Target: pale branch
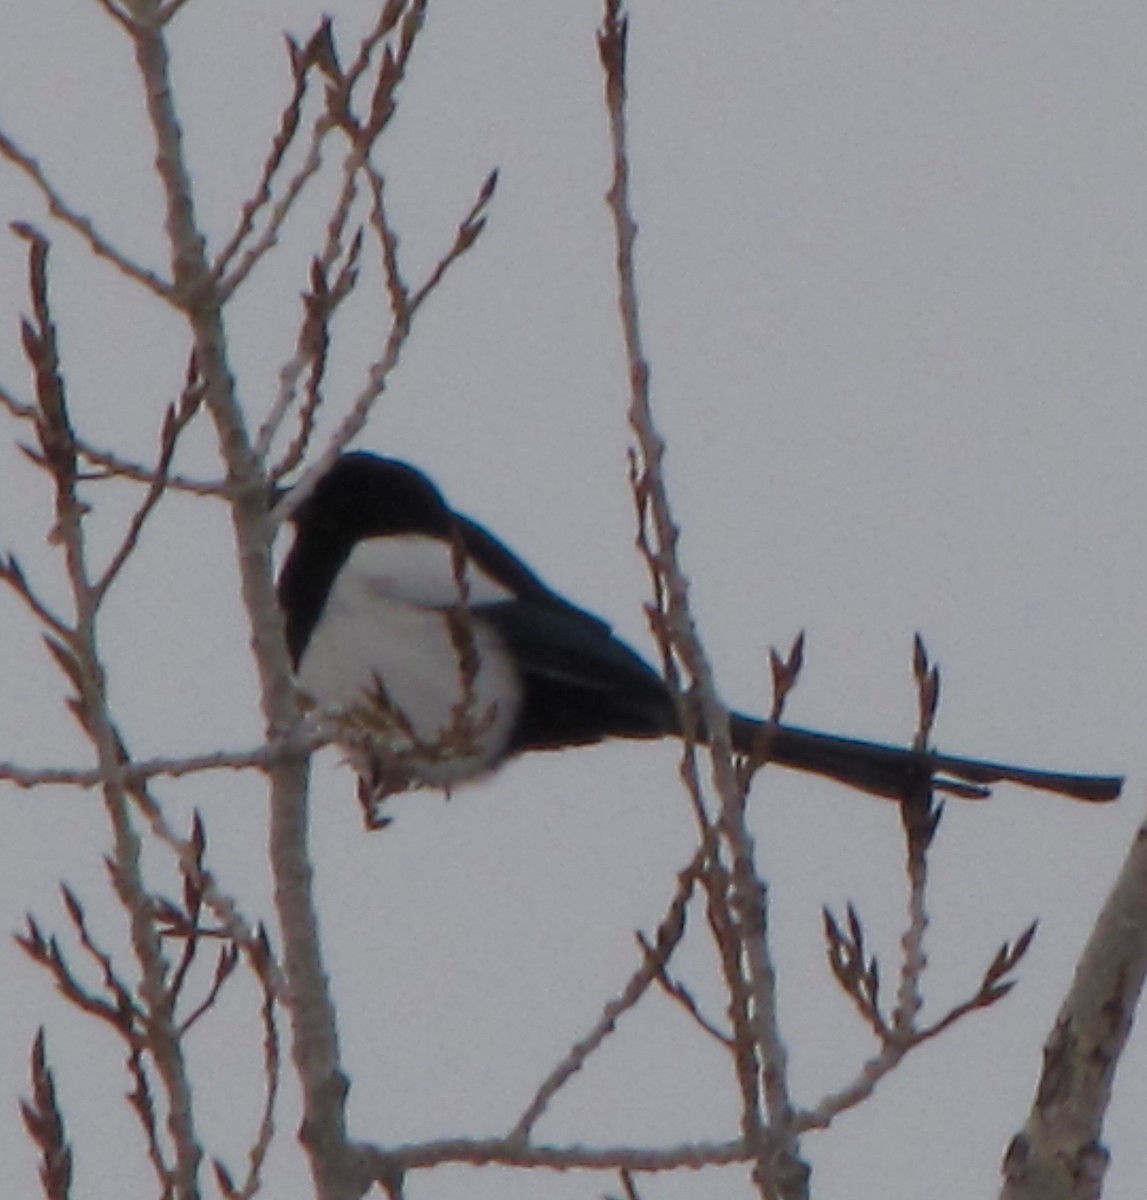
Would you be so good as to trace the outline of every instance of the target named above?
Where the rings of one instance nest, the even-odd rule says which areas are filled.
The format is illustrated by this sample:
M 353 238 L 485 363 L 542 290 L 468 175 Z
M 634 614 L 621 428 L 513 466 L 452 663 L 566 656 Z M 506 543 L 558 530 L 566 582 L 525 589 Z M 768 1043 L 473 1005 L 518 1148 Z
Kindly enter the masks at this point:
M 373 28 L 361 39 L 356 57 L 345 73 L 345 85 L 349 96 L 369 67 L 373 53 L 390 36 L 401 21 L 403 25 L 399 35 L 396 62 L 388 71 L 398 74 L 399 80 L 403 76 L 417 35 L 425 19 L 427 5 L 426 0 L 389 0 L 380 10 L 379 16 Z M 393 101 L 394 91 L 392 85 L 387 99 Z
M 215 425 L 227 478 L 242 591 L 260 683 L 262 707 L 269 741 L 296 727 L 299 720 L 280 613 L 275 599 L 270 541 L 275 524 L 267 512 L 269 480 L 254 448 L 236 392 L 222 317 L 224 298 L 206 256 L 205 239 L 196 218 L 193 194 L 172 87 L 169 51 L 162 27 L 155 24 L 156 0 L 136 0 L 138 27 L 132 36 L 156 146 L 156 167 L 166 206 L 166 225 L 179 304 L 188 321 L 204 386 L 204 402 Z M 323 1200 L 350 1200 L 368 1187 L 346 1135 L 347 1078 L 344 1071 L 330 981 L 323 962 L 308 847 L 307 762 L 301 754 L 276 764 L 269 772 L 271 784 L 270 851 L 293 1033 L 292 1052 L 302 1091 L 304 1140 L 317 1194 Z
M 484 230 L 488 218 L 487 214 L 497 186 L 498 172 L 496 167 L 486 176 L 470 209 L 458 227 L 454 243 L 433 268 L 421 286 L 411 295 L 409 302 L 408 319 L 412 317 L 429 295 L 437 289 L 450 267 L 473 246 Z
M 908 922 L 901 940 L 902 953 L 895 1004 L 889 1021 L 895 1037 L 911 1037 L 923 1006 L 922 981 L 927 965 L 925 939 L 930 922 L 927 909 L 928 851 L 938 831 L 944 804 L 935 802 L 931 780 L 925 778 L 916 788 L 906 791 L 900 800 L 900 814 L 905 837 L 905 867 L 908 883 Z M 918 725 L 913 744 L 917 750 L 926 753 L 937 710 L 939 697 L 939 670 L 930 660 L 921 637 L 917 633 L 913 648 L 913 672 L 918 694 Z
M 31 181 L 40 194 L 52 216 L 81 237 L 95 257 L 111 262 L 122 274 L 138 283 L 166 302 L 170 302 L 173 294 L 172 285 L 155 273 L 138 264 L 117 248 L 99 232 L 91 218 L 70 205 L 52 182 L 37 160 L 0 129 L 0 156 L 6 159 Z
M 707 898 L 706 914 L 714 945 L 717 951 L 726 990 L 726 1009 L 732 1028 L 730 1052 L 741 1100 L 741 1135 L 760 1152 L 765 1137 L 765 1119 L 762 1112 L 760 1082 L 763 1066 L 761 1051 L 751 1017 L 753 999 L 752 986 L 745 967 L 745 958 L 732 901 L 732 879 L 727 867 L 714 853 L 702 878 Z
M 209 869 L 204 865 L 197 837 L 184 838 L 173 829 L 160 807 L 145 790 L 144 781 L 130 783 L 130 794 L 148 822 L 152 834 L 171 849 L 186 879 L 193 879 L 203 902 L 221 924 L 223 933 L 241 948 L 258 968 L 256 973 L 272 988 L 276 998 L 284 1002 L 289 998 L 281 965 L 272 956 L 266 935 L 261 927 L 252 928 L 240 912 L 236 901 L 220 888 Z
M 47 786 L 62 786 L 89 789 L 113 785 L 131 787 L 159 778 L 180 778 L 209 771 L 230 770 L 255 770 L 264 772 L 328 744 L 330 740 L 326 733 L 317 732 L 288 735 L 276 741 L 248 749 L 215 751 L 180 757 L 158 757 L 134 761 L 117 762 L 109 767 L 34 767 L 0 760 L 0 779 L 25 789 Z
M 576 1144 L 565 1146 L 541 1145 L 509 1139 L 475 1139 L 455 1138 L 408 1144 L 386 1150 L 362 1144 L 357 1149 L 372 1178 L 380 1182 L 410 1171 L 433 1168 L 445 1164 L 464 1164 L 474 1166 L 542 1167 L 554 1170 L 595 1170 L 615 1172 L 620 1169 L 649 1173 L 696 1169 L 748 1161 L 752 1156 L 741 1139 L 719 1142 L 686 1143 L 668 1147 L 603 1146 L 595 1147 Z
M 251 1200 L 260 1189 L 263 1169 L 275 1131 L 274 1113 L 281 1079 L 281 1048 L 275 1016 L 276 1001 L 280 994 L 277 968 L 272 956 L 265 930 L 259 928 L 257 941 L 245 948 L 251 968 L 260 982 L 263 998 L 260 1012 L 263 1028 L 264 1088 L 264 1102 L 255 1138 L 248 1153 L 248 1169 L 246 1178 L 236 1193 L 237 1200 Z
M 327 116 L 323 115 L 314 121 L 305 157 L 289 180 L 282 195 L 272 204 L 264 230 L 243 251 L 236 264 L 225 274 L 221 274 L 219 281 L 220 298 L 224 301 L 229 300 L 244 283 L 254 269 L 268 252 L 276 246 L 286 220 L 311 179 L 318 174 L 322 166 L 322 150 L 326 137 L 334 127 Z M 215 270 L 221 271 L 230 265 L 223 259 Z
M 145 496 L 133 515 L 117 549 L 108 564 L 93 585 L 93 600 L 96 605 L 100 604 L 122 569 L 138 546 L 139 538 L 148 519 L 154 512 L 166 491 L 171 462 L 181 435 L 199 412 L 202 396 L 192 359 L 188 374 L 188 381 L 181 401 L 166 410 L 161 429 L 159 454 Z
M 374 28 L 362 41 L 354 67 L 345 74 L 339 66 L 329 28 L 324 26 L 309 45 L 329 80 L 324 118 L 329 127 L 343 130 L 351 144 L 342 162 L 342 184 L 328 220 L 324 244 L 312 263 L 312 293 L 317 279 L 325 280 L 339 259 L 345 257 L 349 264 L 357 261 L 362 231 L 353 233 L 349 249 L 346 243 L 351 211 L 359 194 L 359 174 L 369 168 L 369 154 L 392 115 L 395 92 L 402 78 L 404 65 L 396 70 L 394 56 L 388 51 L 379 67 L 370 119 L 361 121 L 352 113 L 353 90 L 370 63 L 373 52 L 393 29 L 406 5 L 406 0 L 389 4 Z M 328 340 L 328 323 L 337 303 L 324 313 L 306 304 L 295 355 L 281 368 L 278 394 L 271 411 L 259 430 L 254 449 L 261 460 L 268 455 L 277 431 L 296 400 L 299 377 L 316 359 L 316 346 Z M 302 415 L 299 440 L 289 450 L 272 475 L 280 479 L 302 456 L 310 437 L 312 416 L 321 399 L 313 373 L 309 400 L 310 416 Z M 387 346 L 408 333 L 408 323 L 396 322 Z M 389 107 L 385 116 L 376 111 L 380 96 L 386 96 Z M 352 270 L 346 290 L 355 284 Z M 312 147 L 312 159 L 317 155 L 317 144 Z
M 234 944 L 230 943 L 220 948 L 211 984 L 204 997 L 180 1023 L 178 1029 L 180 1036 L 184 1035 L 209 1012 L 214 1008 L 224 985 L 233 974 L 239 962 L 239 950 Z
M 142 1047 L 135 1043 L 128 1042 L 126 1066 L 134 1086 L 124 1097 L 135 1114 L 145 1136 L 148 1156 L 161 1189 L 161 1195 L 188 1196 L 198 1200 L 197 1180 L 192 1180 L 192 1189 L 182 1186 L 184 1179 L 169 1163 L 160 1135 L 154 1097 Z
M 271 519 L 282 523 L 306 499 L 319 479 L 328 471 L 342 452 L 364 427 L 371 412 L 385 390 L 389 379 L 400 360 L 409 335 L 409 328 L 395 322 L 388 336 L 383 353 L 368 369 L 366 381 L 352 401 L 348 413 L 337 426 L 326 447 L 275 508 Z
M 276 407 L 260 432 L 260 449 L 262 449 L 264 432 L 271 438 L 294 401 L 299 373 L 308 365 L 306 397 L 298 413 L 298 432 L 270 473 L 273 480 L 279 480 L 296 468 L 304 457 L 314 431 L 315 419 L 324 398 L 322 388 L 326 373 L 330 346 L 330 324 L 339 306 L 352 294 L 358 278 L 358 265 L 362 244 L 361 230 L 354 236 L 332 283 L 327 277 L 328 267 L 317 258 L 312 265 L 311 288 L 303 297 L 305 317 L 300 329 L 296 354 L 280 373 L 281 387 Z M 269 439 L 265 450 L 271 449 Z
M 958 1021 L 973 1012 L 990 1007 L 1001 1000 L 1014 988 L 1016 981 L 1004 978 L 1014 971 L 1030 947 L 1039 923 L 1034 921 L 1014 943 L 1004 943 L 987 969 L 976 992 L 966 1000 L 955 1005 L 944 1015 L 931 1024 L 915 1031 L 913 1044 L 917 1045 L 937 1037 Z
M 385 177 L 368 161 L 371 148 L 387 126 L 417 30 L 421 27 L 424 5 L 415 2 L 403 20 L 399 53 L 383 57 L 368 119 L 360 121 L 351 114 L 350 97 L 358 77 L 353 66 L 331 104 L 344 106 L 330 111 L 352 137 L 352 147 L 343 163 L 343 184 L 328 224 L 326 241 L 312 268 L 312 295 L 318 278 L 324 279 L 344 254 L 350 267 L 357 261 L 359 234 L 354 235 L 350 248 L 345 247 L 347 222 L 358 191 L 358 176 L 364 176 L 373 198 L 369 224 L 378 242 L 383 276 L 392 308 L 392 325 L 381 357 L 369 367 L 366 381 L 323 452 L 276 511 L 275 520 L 282 520 L 305 498 L 317 480 L 362 429 L 400 359 L 417 309 L 440 287 L 451 267 L 471 249 L 482 233 L 497 183 L 497 171 L 492 171 L 483 182 L 472 205 L 460 223 L 453 242 L 417 288 L 405 283 L 398 261 L 398 235 L 385 212 Z M 329 318 L 342 298 L 337 283 L 332 290 L 336 299 L 327 312 L 306 312 L 295 355 L 280 372 L 280 387 L 274 407 L 259 432 L 257 447 L 264 455 L 296 397 L 299 378 L 309 363 L 321 365 Z M 310 438 L 314 410 L 318 408 L 321 371 L 313 381 L 300 422 L 300 435 L 272 474 L 278 479 L 300 460 Z M 391 30 L 404 3 L 392 4 L 390 18 L 384 13 L 374 33 Z M 371 34 L 364 42 L 356 66 L 369 60 Z M 345 288 L 354 287 L 353 271 Z
M 734 1038 L 729 1034 L 724 1032 L 702 1012 L 699 1004 L 688 987 L 680 981 L 670 976 L 664 965 L 658 972 L 656 981 L 668 997 L 681 1006 L 702 1031 L 728 1050 L 734 1046 Z M 655 952 L 642 935 L 638 935 L 638 940 L 644 952 L 649 956 Z
M 380 170 L 368 164 L 367 179 L 372 195 L 370 221 L 378 243 L 383 277 L 394 323 L 404 326 L 409 323 L 411 310 L 408 287 L 403 277 L 398 256 L 399 236 L 387 212 L 385 201 L 385 177 Z
M 1008 994 L 1016 982 L 1009 978 L 1031 946 L 1036 929 L 1035 922 L 1012 943 L 1002 943 L 974 993 L 931 1023 L 923 1026 L 918 1022 L 923 1006 L 922 982 L 927 963 L 925 939 L 929 923 L 926 904 L 928 852 L 939 827 L 943 807 L 934 803 L 931 787 L 925 781 L 917 792 L 904 795 L 899 806 L 905 838 L 905 860 L 908 883 L 908 922 L 901 939 L 901 955 L 897 992 L 892 1012 L 885 1017 L 880 1004 L 880 975 L 877 958 L 867 952 L 862 924 L 854 907 L 849 904 L 847 924 L 838 921 L 827 909 L 823 912 L 829 965 L 834 978 L 881 1043 L 881 1050 L 864 1064 L 853 1082 L 796 1116 L 801 1128 L 826 1128 L 836 1116 L 869 1098 L 878 1084 L 911 1051 L 939 1035 L 972 1012 L 992 1006 Z M 938 710 L 940 672 L 930 659 L 918 634 L 913 647 L 913 672 L 918 688 L 918 729 L 913 741 L 917 749 L 925 752 Z
M 297 400 L 299 380 L 310 365 L 311 375 L 308 402 L 300 421 L 299 444 L 305 449 L 308 444 L 314 415 L 321 401 L 320 386 L 330 340 L 330 323 L 337 308 L 352 290 L 357 279 L 357 263 L 361 248 L 361 231 L 355 231 L 349 247 L 344 247 L 340 228 L 337 237 L 329 236 L 323 252 L 313 258 L 310 271 L 310 291 L 303 294 L 303 316 L 296 339 L 295 353 L 280 368 L 277 395 L 269 413 L 261 425 L 255 441 L 255 452 L 262 461 L 269 456 L 275 436 Z M 279 464 L 270 470 L 271 478 L 276 481 L 291 470 L 301 454 L 294 444 L 284 455 Z M 333 288 L 327 281 L 339 257 L 344 258 L 344 265 Z
M 884 1043 L 879 1052 L 864 1063 L 854 1080 L 841 1089 L 823 1097 L 817 1105 L 807 1109 L 798 1110 L 794 1115 L 794 1126 L 798 1132 L 827 1129 L 836 1117 L 866 1101 L 874 1092 L 880 1081 L 897 1068 L 911 1048 L 909 1043 L 893 1040 Z
M 634 255 L 637 227 L 630 204 L 626 106 L 626 68 L 627 18 L 622 15 L 620 0 L 605 0 L 605 17 L 598 37 L 612 150 L 613 178 L 606 198 L 615 230 L 619 309 L 629 369 L 631 397 L 629 419 L 638 447 L 638 479 L 647 492 L 644 507 L 655 531 L 655 560 L 663 580 L 666 614 L 673 653 L 680 655 L 697 694 L 703 723 L 708 735 L 714 784 L 722 806 L 719 829 L 731 852 L 734 925 L 753 998 L 746 1011 L 751 1025 L 754 1058 L 759 1054 L 758 1084 L 769 1111 L 767 1130 L 755 1105 L 745 1110 L 745 1134 L 754 1151 L 753 1180 L 762 1198 L 778 1194 L 785 1200 L 806 1200 L 808 1175 L 791 1122 L 793 1107 L 789 1091 L 786 1049 L 781 1038 L 777 1018 L 776 976 L 767 946 L 767 890 L 755 867 L 753 839 L 744 818 L 744 796 L 733 764 L 728 711 L 719 700 L 711 668 L 700 641 L 691 611 L 688 582 L 677 559 L 678 530 L 673 518 L 662 472 L 664 444 L 653 417 L 650 390 L 650 366 L 643 350 Z
M 1092 1200 L 1100 1194 L 1109 1156 L 1101 1138 L 1117 1067 L 1128 1042 L 1147 972 L 1147 824 L 1139 827 L 1115 884 L 1104 905 L 1076 967 L 1074 978 L 1044 1047 L 1043 1066 L 1033 1102 L 1022 1130 L 1012 1139 L 1004 1159 L 1001 1200 Z
M 82 983 L 65 956 L 56 937 L 45 935 L 36 919 L 29 914 L 26 918 L 26 932 L 13 935 L 14 941 L 33 961 L 49 972 L 59 992 L 78 1009 L 117 1029 L 133 1025 L 135 1014 L 135 1006 L 130 989 L 120 983 L 108 957 L 101 964 L 101 975 L 106 995 L 100 996 Z M 86 952 L 96 955 L 99 962 L 99 952 L 89 947 Z
M 77 470 L 77 482 L 98 482 L 110 479 L 122 479 L 154 487 L 161 478 L 155 466 L 132 461 L 89 441 L 72 427 L 71 435 L 73 448 L 79 458 L 102 469 L 98 473 L 85 470 Z M 231 490 L 225 481 L 205 481 L 168 473 L 162 477 L 165 489 L 193 494 L 226 497 Z M 38 418 L 38 407 L 19 401 L 13 392 L 0 386 L 0 406 L 6 409 L 15 419 L 35 425 Z M 43 456 L 29 446 L 21 445 L 23 452 L 36 466 L 44 467 Z M 181 409 L 187 401 L 187 388 L 175 407 Z M 25 225 L 22 230 L 32 229 Z
M 213 270 L 224 296 L 231 295 L 268 250 L 276 244 L 282 226 L 308 180 L 316 174 L 321 164 L 321 144 L 331 126 L 324 116 L 313 122 L 307 153 L 302 164 L 288 182 L 281 197 L 272 205 L 275 181 L 299 132 L 303 107 L 313 70 L 329 75 L 333 53 L 329 18 L 324 18 L 310 39 L 301 48 L 291 36 L 286 38 L 293 91 L 281 113 L 278 124 L 260 171 L 260 176 L 250 199 L 244 203 L 233 234 L 214 260 Z M 246 251 L 238 267 L 228 276 L 232 262 L 253 233 L 257 216 L 269 207 L 268 219 L 263 233 Z
M 1036 928 L 1034 923 L 1013 943 L 1002 944 L 971 997 L 957 1004 L 930 1025 L 918 1026 L 914 1015 L 909 1025 L 899 1025 L 884 1016 L 879 1007 L 879 973 L 875 956 L 867 955 L 862 925 L 852 905 L 848 907 L 847 929 L 826 910 L 824 914 L 830 966 L 836 980 L 881 1043 L 879 1052 L 864 1063 L 854 1080 L 843 1088 L 822 1098 L 817 1104 L 796 1114 L 795 1123 L 801 1129 L 826 1129 L 837 1116 L 869 1098 L 880 1081 L 900 1064 L 911 1051 L 931 1040 L 974 1011 L 992 1006 L 1008 994 L 1015 982 L 1006 978 L 1018 965 L 1030 947 Z
M 25 351 L 34 370 L 39 411 L 36 426 L 43 466 L 54 484 L 56 517 L 54 537 L 62 552 L 76 616 L 75 628 L 66 645 L 47 641 L 77 691 L 70 705 L 92 743 L 105 778 L 101 790 L 114 835 L 113 876 L 116 892 L 129 917 L 132 949 L 141 975 L 136 993 L 147 1010 L 147 1047 L 163 1086 L 167 1105 L 167 1125 L 177 1164 L 168 1170 L 147 1123 L 153 1111 L 147 1078 L 139 1061 L 140 1047 L 132 1042 L 128 1056 L 137 1084 L 138 1110 L 148 1129 L 157 1172 L 164 1187 L 172 1187 L 181 1200 L 196 1200 L 200 1149 L 193 1120 L 186 1063 L 168 1006 L 165 985 L 168 966 L 152 921 L 152 899 L 143 878 L 140 838 L 132 824 L 124 785 L 112 776 L 124 753 L 108 707 L 106 675 L 97 647 L 98 589 L 93 582 L 88 561 L 84 524 L 87 508 L 77 496 L 77 458 L 49 305 L 47 282 L 47 242 L 30 233 L 30 274 L 34 319 L 25 323 Z
M 585 1064 L 588 1059 L 614 1030 L 621 1016 L 636 1005 L 651 985 L 663 974 L 665 967 L 685 932 L 687 906 L 709 853 L 708 847 L 702 847 L 687 866 L 678 874 L 675 891 L 651 947 L 641 939 L 644 961 L 631 976 L 619 995 L 607 1002 L 591 1031 L 576 1043 L 545 1079 L 521 1117 L 507 1136 L 510 1141 L 527 1141 L 534 1127 L 558 1092 Z

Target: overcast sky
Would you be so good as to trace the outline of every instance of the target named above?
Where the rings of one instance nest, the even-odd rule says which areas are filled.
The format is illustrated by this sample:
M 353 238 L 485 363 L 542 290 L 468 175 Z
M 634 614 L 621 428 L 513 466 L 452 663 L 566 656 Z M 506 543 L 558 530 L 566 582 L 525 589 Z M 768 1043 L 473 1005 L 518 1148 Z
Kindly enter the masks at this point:
M 866 1105 L 805 1142 L 818 1197 L 952 1198 L 995 1194 L 1001 1153 L 1029 1107 L 1043 1043 L 1087 933 L 1143 812 L 1147 660 L 1147 287 L 1147 9 L 1129 1 L 1093 7 L 1053 0 L 783 4 L 636 0 L 632 7 L 632 147 L 643 318 L 675 507 L 702 631 L 728 702 L 749 710 L 767 707 L 766 648 L 808 631 L 807 669 L 788 715 L 799 724 L 904 741 L 914 728 L 910 638 L 919 629 L 944 670 L 940 747 L 1062 769 L 1127 772 L 1124 801 L 1103 810 L 1002 787 L 990 805 L 950 805 L 935 854 L 929 1002 L 936 1012 L 970 992 L 999 944 L 1039 916 L 1042 929 L 1012 997 L 914 1056 Z M 651 654 L 626 476 L 625 383 L 606 208 L 607 142 L 594 37 L 597 0 L 436 0 L 383 161 L 411 275 L 434 263 L 491 166 L 502 172 L 488 231 L 421 316 L 404 361 L 359 445 L 407 457 L 432 473 L 455 505 L 493 527 L 548 580 Z M 350 778 L 332 754 L 317 774 L 314 833 L 327 946 L 351 1075 L 353 1133 L 379 1141 L 503 1132 L 636 963 L 632 931 L 655 926 L 692 844 L 673 746 L 636 745 L 532 757 L 455 796 L 402 797 L 387 833 L 362 833 Z M 250 744 L 260 731 L 224 517 L 209 503 L 176 498 L 156 524 L 109 612 L 103 638 L 126 731 L 141 754 Z M 775 771 L 756 784 L 754 823 L 772 889 L 784 1025 L 801 1105 L 848 1081 L 873 1047 L 824 970 L 819 908 L 856 901 L 889 970 L 904 918 L 895 808 Z M 6 15 L 0 47 L 0 121 L 104 231 L 139 260 L 164 267 L 160 210 L 130 50 L 96 3 L 42 0 Z M 374 15 L 367 0 L 191 0 L 175 27 L 176 72 L 203 222 L 218 245 L 249 191 L 287 86 L 281 33 L 303 37 L 330 11 L 346 52 Z M 147 457 L 161 406 L 179 392 L 185 344 L 174 320 L 61 232 L 55 249 L 57 311 L 76 421 L 96 441 Z M 734 1093 L 724 1061 L 663 1001 L 650 1002 L 568 1091 L 537 1131 L 545 1141 L 670 1143 L 735 1133 Z M 27 1045 L 40 1022 L 49 1026 L 87 1198 L 151 1194 L 143 1166 L 108 1143 L 131 1136 L 114 1042 L 72 1015 L 13 946 L 0 943 L 0 1078 L 5 1096 L 25 1093 Z M 0 930 L 18 928 L 27 909 L 62 930 L 56 884 L 68 879 L 119 942 L 101 863 L 109 839 L 94 797 L 4 792 Z M 231 315 L 234 359 L 253 421 L 266 409 L 291 343 L 323 199 L 318 193 Z M 0 755 L 36 763 L 84 761 L 34 625 L 0 594 Z M 257 916 L 269 917 L 264 801 L 254 781 L 223 779 L 169 791 L 173 816 L 203 810 L 220 879 Z M 204 1123 L 218 1153 L 243 1154 L 253 1000 L 239 993 L 202 1041 Z M 59 597 L 44 487 L 13 446 L 25 434 L 5 419 L 0 430 L 0 539 Z M 1108 1127 L 1111 1199 L 1142 1194 L 1147 1057 L 1141 1043 L 1126 1057 Z M 410 1198 L 598 1197 L 613 1180 L 454 1170 L 412 1182 Z M 0 380 L 22 389 L 23 244 L 0 235 Z M 386 333 L 377 294 L 342 324 L 332 397 L 349 399 Z M 645 1200 L 749 1195 L 740 1171 L 646 1180 Z M 34 1195 L 35 1169 L 13 1102 L 0 1122 L 0 1160 L 13 1194 Z M 31 189 L 1 170 L 0 219 L 45 219 Z M 288 1105 L 274 1196 L 301 1194 Z M 96 547 L 109 545 L 132 495 L 113 491 L 96 519 Z M 717 1008 L 701 944 L 685 955 L 690 982 Z M 206 429 L 189 441 L 187 469 L 218 470 Z

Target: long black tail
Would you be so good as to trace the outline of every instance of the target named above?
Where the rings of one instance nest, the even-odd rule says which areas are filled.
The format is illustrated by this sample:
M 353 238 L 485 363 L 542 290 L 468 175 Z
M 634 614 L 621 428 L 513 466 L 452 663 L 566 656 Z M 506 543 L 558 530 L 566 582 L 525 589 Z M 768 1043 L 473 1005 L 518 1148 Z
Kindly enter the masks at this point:
M 736 751 L 790 768 L 831 778 L 881 797 L 899 799 L 926 785 L 967 798 L 985 798 L 990 792 L 990 784 L 1006 782 L 1060 794 L 1085 802 L 1103 802 L 1115 799 L 1121 792 L 1123 777 L 1057 773 L 930 752 L 924 752 L 780 725 L 733 713 L 731 720 L 732 741 Z

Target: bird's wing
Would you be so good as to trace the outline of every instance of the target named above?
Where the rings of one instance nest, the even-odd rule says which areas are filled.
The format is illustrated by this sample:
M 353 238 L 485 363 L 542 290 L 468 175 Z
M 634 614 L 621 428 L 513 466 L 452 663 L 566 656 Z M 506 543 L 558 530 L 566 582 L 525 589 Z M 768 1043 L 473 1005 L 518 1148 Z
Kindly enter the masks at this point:
M 529 601 L 511 601 L 473 607 L 474 615 L 494 628 L 510 652 L 524 684 L 526 696 L 514 749 L 541 748 L 592 742 L 608 737 L 656 737 L 676 732 L 677 720 L 673 702 L 660 676 L 623 642 L 613 636 L 607 624 L 574 607 L 559 603 L 540 604 Z

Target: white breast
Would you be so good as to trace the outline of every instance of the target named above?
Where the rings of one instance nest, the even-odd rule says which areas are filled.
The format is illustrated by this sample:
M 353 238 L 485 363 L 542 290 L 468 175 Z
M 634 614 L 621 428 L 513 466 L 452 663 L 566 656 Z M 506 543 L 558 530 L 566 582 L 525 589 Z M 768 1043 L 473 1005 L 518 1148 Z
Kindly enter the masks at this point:
M 463 589 L 472 603 L 510 598 L 508 590 L 467 564 L 464 589 L 459 585 L 449 546 L 434 539 L 410 537 L 369 539 L 360 543 L 340 570 L 299 665 L 298 684 L 322 710 L 341 713 L 355 730 L 371 734 L 381 754 L 402 765 L 415 785 L 446 786 L 479 774 L 496 764 L 512 734 L 522 699 L 521 681 L 495 630 L 460 610 Z M 468 673 L 463 663 L 469 643 L 475 668 Z M 449 613 L 456 613 L 452 633 Z

